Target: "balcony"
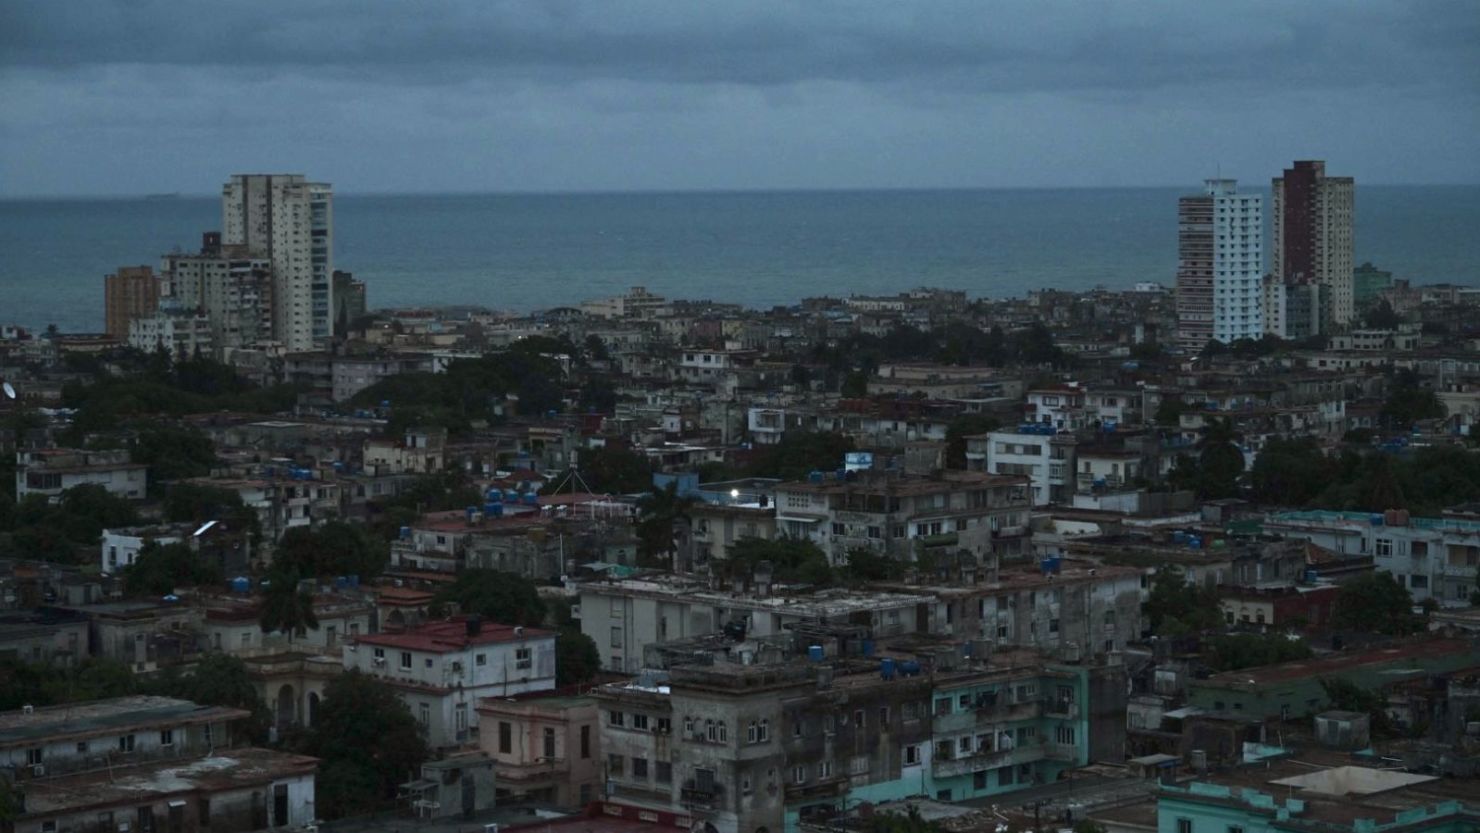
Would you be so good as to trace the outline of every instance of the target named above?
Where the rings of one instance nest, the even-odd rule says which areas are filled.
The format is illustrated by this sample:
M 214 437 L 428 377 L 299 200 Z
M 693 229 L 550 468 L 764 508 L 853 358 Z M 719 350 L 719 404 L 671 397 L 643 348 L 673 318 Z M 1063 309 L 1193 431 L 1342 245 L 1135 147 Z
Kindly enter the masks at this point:
M 836 774 L 823 778 L 817 778 L 802 784 L 789 783 L 785 787 L 785 797 L 788 802 L 796 801 L 838 797 L 846 794 L 849 778 L 840 774 Z
M 1034 739 L 1016 745 L 1012 748 L 998 749 L 986 749 L 962 754 L 953 752 L 951 757 L 944 759 L 937 757 L 932 760 L 932 775 L 937 778 L 945 778 L 963 775 L 982 770 L 1022 764 L 1040 760 L 1045 757 L 1045 746 L 1040 739 Z
M 1050 698 L 1045 701 L 1044 715 L 1050 717 L 1076 719 L 1080 716 L 1079 704 L 1073 700 L 1065 699 Z

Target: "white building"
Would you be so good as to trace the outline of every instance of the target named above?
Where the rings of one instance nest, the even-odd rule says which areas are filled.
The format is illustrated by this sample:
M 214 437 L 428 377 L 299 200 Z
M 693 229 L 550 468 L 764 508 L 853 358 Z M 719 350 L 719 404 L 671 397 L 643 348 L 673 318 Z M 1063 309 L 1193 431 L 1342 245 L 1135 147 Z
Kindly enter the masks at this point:
M 134 527 L 103 530 L 100 559 L 101 571 L 105 574 L 117 574 L 135 562 L 141 549 L 151 541 L 161 546 L 184 542 L 191 530 L 173 526 L 156 526 L 152 527 Z
M 401 632 L 366 635 L 355 638 L 353 648 L 343 654 L 344 666 L 380 678 L 396 689 L 416 719 L 426 728 L 428 744 L 433 747 L 454 746 L 471 740 L 477 728 L 476 701 L 486 697 L 503 697 L 556 688 L 556 635 L 551 631 L 483 622 L 477 616 L 459 616 Z
M 210 318 L 191 309 L 172 307 L 161 309 L 151 316 L 135 318 L 129 322 L 128 343 L 130 347 L 145 352 L 165 351 L 178 358 L 192 358 L 198 356 L 212 356 L 215 346 Z
M 271 340 L 273 331 L 272 279 L 272 261 L 264 257 L 250 257 L 245 246 L 222 247 L 218 234 L 208 233 L 201 251 L 196 254 L 172 254 L 162 257 L 161 272 L 167 297 L 180 307 L 201 312 L 209 319 L 214 345 L 218 350 L 251 346 Z
M 1185 347 L 1198 350 L 1209 337 L 1225 344 L 1241 339 L 1259 339 L 1264 333 L 1264 297 L 1262 280 L 1264 274 L 1262 196 L 1238 193 L 1235 179 L 1209 179 L 1204 181 L 1204 193 L 1179 200 L 1179 249 L 1178 296 L 1179 338 Z
M 328 184 L 309 182 L 300 174 L 274 175 L 234 175 L 223 189 L 223 244 L 245 246 L 250 256 L 270 259 L 273 272 L 272 302 L 275 338 L 291 351 L 308 350 L 332 336 L 333 315 L 332 282 L 333 263 L 332 190 Z
M 1389 573 L 1401 584 L 1409 589 L 1415 602 L 1431 598 L 1445 606 L 1466 606 L 1477 587 L 1477 575 L 1480 571 L 1480 521 L 1451 518 L 1410 518 L 1405 510 L 1373 514 L 1357 512 L 1313 511 L 1274 513 L 1265 520 L 1265 532 L 1307 540 L 1338 553 L 1373 556 L 1375 569 Z
M 92 450 L 53 448 L 17 451 L 16 484 L 17 501 L 23 500 L 30 494 L 42 494 L 54 499 L 68 489 L 87 484 L 100 485 L 116 496 L 137 500 L 146 498 L 148 465 L 131 463 L 127 450 Z
M 967 468 L 999 475 L 1020 475 L 1028 478 L 1030 499 L 1033 506 L 1042 506 L 1057 502 L 1068 502 L 1074 490 L 1076 438 L 1071 434 L 1060 435 L 1052 425 L 1025 424 L 1015 429 L 996 431 L 967 438 Z

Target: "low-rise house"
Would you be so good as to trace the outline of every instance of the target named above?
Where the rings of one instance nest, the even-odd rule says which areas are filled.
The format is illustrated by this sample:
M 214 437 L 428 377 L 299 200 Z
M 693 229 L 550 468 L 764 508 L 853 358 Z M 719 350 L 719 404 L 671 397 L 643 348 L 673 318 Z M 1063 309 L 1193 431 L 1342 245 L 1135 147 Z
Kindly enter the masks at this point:
M 95 450 L 56 448 L 33 449 L 21 448 L 16 451 L 16 500 L 23 500 L 30 495 L 43 495 L 53 500 L 72 487 L 88 484 L 101 486 L 114 495 L 133 500 L 144 500 L 147 492 L 147 465 L 131 463 L 128 450 Z
M 315 821 L 315 758 L 240 745 L 236 725 L 250 715 L 242 709 L 205 706 L 171 698 L 136 696 L 42 708 L 27 707 L 0 715 L 0 757 L 5 758 L 17 799 L 17 813 L 6 820 L 6 828 L 21 833 L 51 833 L 64 830 L 136 831 L 208 829 L 227 833 L 303 827 Z
M 100 568 L 104 574 L 117 574 L 133 564 L 142 548 L 151 542 L 161 546 L 185 542 L 193 530 L 183 525 L 159 525 L 110 529 L 104 529 L 100 549 Z
M 56 608 L 40 608 L 33 610 L 0 611 L 0 658 L 46 665 L 55 668 L 76 667 L 90 657 L 88 621 L 86 617 L 73 611 Z
M 427 623 L 404 631 L 362 635 L 354 639 L 352 648 L 343 653 L 343 667 L 376 677 L 393 687 L 425 729 L 430 746 L 449 747 L 472 741 L 479 724 L 475 707 L 480 699 L 551 690 L 555 687 L 555 633 L 544 630 L 484 622 L 479 616 L 459 616 L 443 621 Z
M 604 756 L 600 748 L 600 729 L 596 699 L 590 696 L 551 694 L 508 698 L 485 698 L 478 703 L 480 749 L 494 761 L 498 774 L 498 798 L 501 803 L 528 803 L 572 810 L 581 809 L 601 795 Z

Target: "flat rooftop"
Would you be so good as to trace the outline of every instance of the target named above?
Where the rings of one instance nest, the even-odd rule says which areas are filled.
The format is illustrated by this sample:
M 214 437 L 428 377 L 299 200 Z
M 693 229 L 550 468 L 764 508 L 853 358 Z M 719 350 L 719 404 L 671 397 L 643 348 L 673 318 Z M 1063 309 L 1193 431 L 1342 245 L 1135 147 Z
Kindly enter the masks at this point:
M 102 734 L 119 734 L 129 729 L 236 720 L 250 716 L 248 712 L 241 709 L 213 706 L 202 706 L 190 701 L 165 697 L 139 695 L 80 703 L 36 708 L 28 715 L 23 709 L 0 713 L 0 748 Z
M 311 757 L 258 748 L 224 750 L 215 755 L 187 761 L 167 760 L 126 767 L 116 767 L 67 776 L 29 780 L 25 785 L 26 815 L 36 817 L 78 812 L 89 808 L 125 804 L 131 805 L 175 794 L 188 795 L 237 789 L 297 775 L 312 775 L 319 761 Z
M 1371 665 L 1383 665 L 1411 660 L 1434 659 L 1449 656 L 1472 656 L 1475 650 L 1472 642 L 1462 639 L 1428 639 L 1362 651 L 1219 673 L 1211 676 L 1205 681 L 1194 681 L 1192 685 L 1233 686 L 1256 687 L 1298 679 L 1322 677 Z

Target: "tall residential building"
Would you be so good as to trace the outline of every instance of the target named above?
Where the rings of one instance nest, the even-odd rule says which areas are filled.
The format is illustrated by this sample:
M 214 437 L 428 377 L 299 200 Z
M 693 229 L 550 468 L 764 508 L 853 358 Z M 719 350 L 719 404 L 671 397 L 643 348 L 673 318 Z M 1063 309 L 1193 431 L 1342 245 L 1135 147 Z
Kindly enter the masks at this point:
M 1354 180 L 1350 177 L 1331 177 L 1326 175 L 1324 161 L 1299 161 L 1272 180 L 1273 240 L 1272 285 L 1320 285 L 1322 328 L 1351 323 L 1355 314 L 1355 296 L 1353 284 L 1353 266 Z
M 1210 338 L 1226 344 L 1243 338 L 1258 339 L 1264 332 L 1262 300 L 1263 252 L 1262 197 L 1238 192 L 1235 179 L 1207 179 L 1202 194 L 1181 197 L 1178 208 L 1179 240 L 1176 297 L 1178 317 L 1178 340 L 1185 349 L 1200 349 Z
M 129 337 L 129 323 L 136 318 L 153 315 L 156 311 L 160 295 L 160 283 L 149 266 L 119 267 L 116 272 L 105 276 L 105 332 L 111 337 L 124 342 Z
M 220 232 L 205 232 L 199 254 L 172 254 L 164 256 L 161 267 L 163 287 L 171 302 L 183 308 L 201 312 L 208 318 L 214 346 L 218 351 L 252 346 L 273 339 L 273 274 L 271 260 L 250 257 L 244 245 L 222 246 Z
M 270 260 L 273 272 L 272 302 L 274 337 L 289 351 L 309 350 L 330 338 L 333 332 L 332 265 L 332 190 L 329 184 L 308 182 L 302 174 L 272 175 L 233 175 L 223 190 L 223 244 L 245 246 L 247 256 Z

